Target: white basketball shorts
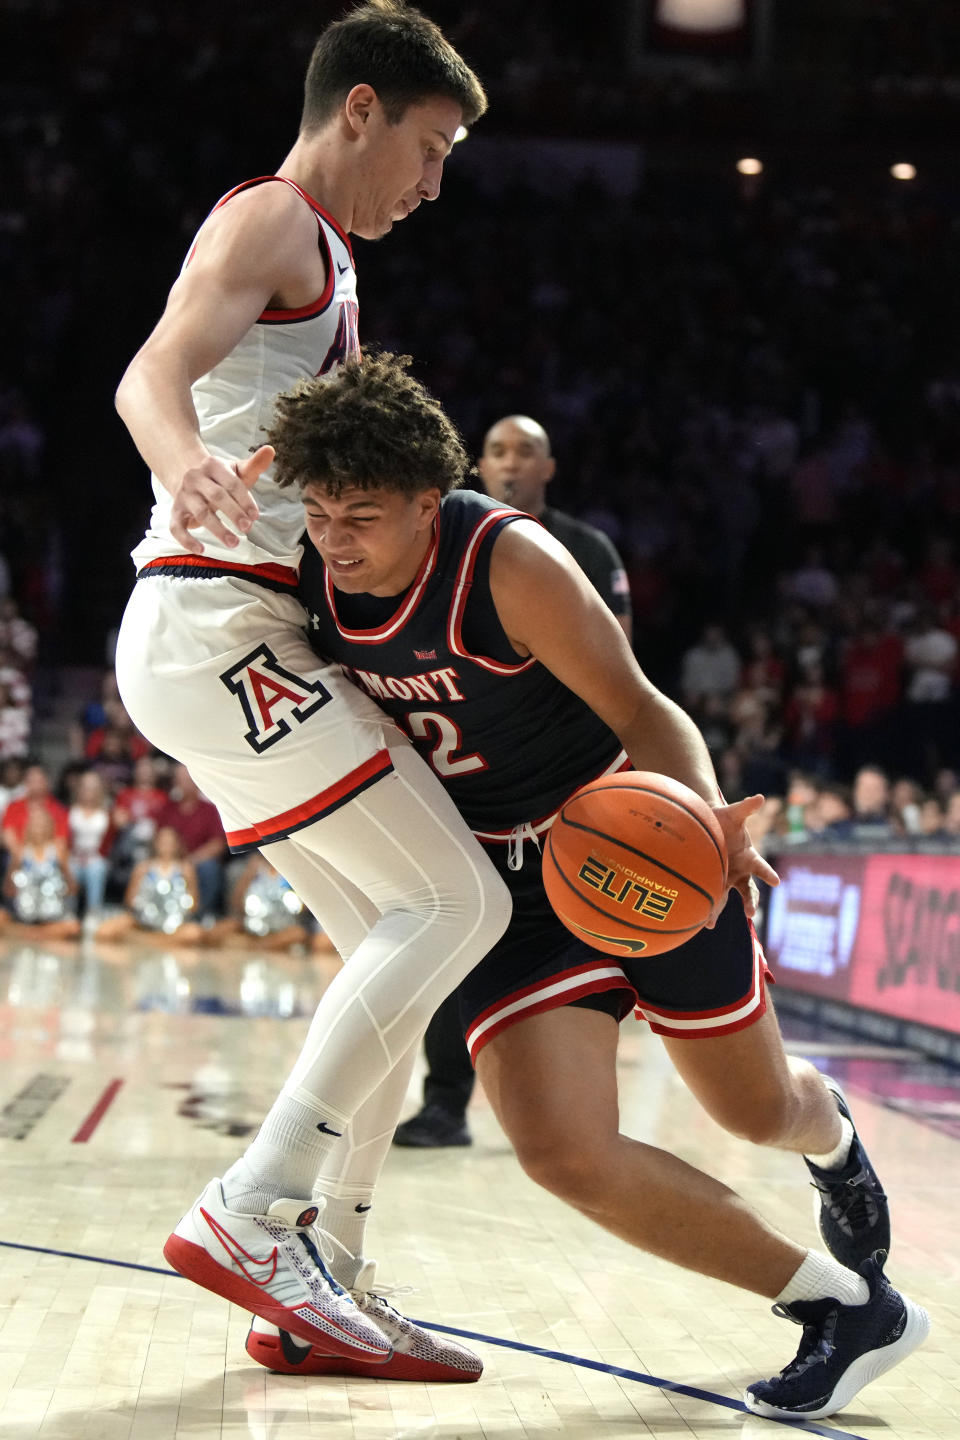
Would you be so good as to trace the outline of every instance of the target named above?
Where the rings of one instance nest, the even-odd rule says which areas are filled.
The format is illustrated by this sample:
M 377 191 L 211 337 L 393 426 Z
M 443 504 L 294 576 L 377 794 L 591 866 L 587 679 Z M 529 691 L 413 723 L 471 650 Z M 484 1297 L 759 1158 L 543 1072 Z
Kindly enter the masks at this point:
M 197 784 L 219 810 L 231 849 L 241 851 L 284 838 L 327 816 L 388 774 L 392 767 L 387 744 L 402 743 L 393 722 L 334 667 L 315 656 L 301 628 L 305 614 L 295 596 L 233 575 L 190 580 L 154 573 L 139 580 L 126 607 L 118 639 L 116 665 L 120 696 L 135 725 L 157 748 L 186 764 Z

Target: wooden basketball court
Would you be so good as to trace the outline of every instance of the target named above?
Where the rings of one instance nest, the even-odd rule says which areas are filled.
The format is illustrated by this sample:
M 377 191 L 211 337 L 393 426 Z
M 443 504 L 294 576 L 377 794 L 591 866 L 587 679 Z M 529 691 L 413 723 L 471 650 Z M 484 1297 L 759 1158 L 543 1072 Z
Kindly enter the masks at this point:
M 14 1440 L 408 1440 L 481 1440 L 772 1437 L 790 1432 L 868 1440 L 957 1440 L 960 1435 L 960 1080 L 905 1056 L 870 1056 L 850 1045 L 795 1044 L 843 1081 L 855 1104 L 859 1128 L 892 1198 L 895 1240 L 889 1270 L 896 1283 L 929 1309 L 935 1326 L 927 1345 L 830 1420 L 785 1426 L 744 1414 L 739 1398 L 745 1383 L 778 1370 L 794 1354 L 799 1333 L 760 1301 L 638 1253 L 540 1191 L 522 1175 L 481 1094 L 471 1106 L 472 1149 L 391 1152 L 372 1222 L 370 1251 L 380 1259 L 379 1282 L 414 1288 L 395 1300 L 411 1316 L 468 1337 L 487 1367 L 479 1384 L 447 1386 L 271 1375 L 243 1352 L 249 1317 L 170 1272 L 160 1252 L 167 1234 L 206 1181 L 234 1160 L 276 1094 L 331 970 L 319 959 L 10 941 L 0 951 L 0 1158 L 0 1434 Z M 733 1141 L 702 1115 L 676 1079 L 657 1040 L 632 1020 L 624 1025 L 621 1055 L 623 1126 L 628 1133 L 671 1148 L 736 1188 L 797 1239 L 815 1243 L 810 1188 L 800 1159 Z

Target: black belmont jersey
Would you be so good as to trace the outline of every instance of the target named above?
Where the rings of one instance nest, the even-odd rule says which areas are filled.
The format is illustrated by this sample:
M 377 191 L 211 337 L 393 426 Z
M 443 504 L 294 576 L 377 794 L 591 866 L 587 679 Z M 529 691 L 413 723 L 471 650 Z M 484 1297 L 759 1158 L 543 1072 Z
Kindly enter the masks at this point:
M 302 560 L 300 597 L 309 614 L 308 636 L 317 653 L 340 664 L 347 675 L 399 723 L 438 775 L 471 828 L 481 836 L 506 839 L 516 826 L 544 821 L 579 786 L 626 763 L 619 741 L 593 711 L 537 661 L 519 657 L 503 631 L 490 594 L 489 569 L 493 539 L 505 525 L 528 516 L 472 491 L 455 491 L 443 500 L 429 551 L 413 584 L 400 596 L 349 595 L 336 590 L 317 551 L 307 542 Z

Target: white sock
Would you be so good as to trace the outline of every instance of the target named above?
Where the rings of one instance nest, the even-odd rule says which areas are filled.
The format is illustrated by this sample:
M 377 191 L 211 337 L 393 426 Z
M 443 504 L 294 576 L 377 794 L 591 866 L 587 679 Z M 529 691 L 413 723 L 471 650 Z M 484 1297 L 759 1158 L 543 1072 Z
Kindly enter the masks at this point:
M 348 1289 L 353 1288 L 364 1264 L 363 1251 L 365 1231 L 373 1200 L 374 1186 L 338 1185 L 335 1189 L 323 1187 L 321 1193 L 325 1202 L 321 1227 L 339 1242 L 334 1248 L 334 1258 L 329 1263 L 329 1269 L 338 1283 Z
M 272 1184 L 252 1169 L 244 1155 L 225 1171 L 222 1179 L 223 1199 L 230 1210 L 243 1214 L 265 1214 L 274 1201 L 286 1197 L 285 1191 L 278 1184 Z
M 281 1093 L 268 1114 L 259 1132 L 243 1156 L 223 1176 L 224 1199 L 229 1208 L 245 1213 L 263 1214 L 279 1198 L 310 1199 L 315 1178 L 323 1163 L 342 1139 L 347 1123 L 326 1108 L 321 1112 Z
M 854 1136 L 854 1128 L 851 1121 L 841 1114 L 839 1118 L 841 1123 L 841 1137 L 836 1147 L 832 1150 L 823 1154 L 807 1154 L 806 1158 L 821 1169 L 830 1170 L 842 1168 L 848 1158 L 850 1149 Z
M 825 1253 L 809 1249 L 801 1265 L 775 1300 L 782 1304 L 790 1304 L 796 1301 L 811 1301 L 831 1297 L 846 1305 L 858 1305 L 866 1303 L 870 1296 L 869 1286 L 863 1277 L 848 1269 Z

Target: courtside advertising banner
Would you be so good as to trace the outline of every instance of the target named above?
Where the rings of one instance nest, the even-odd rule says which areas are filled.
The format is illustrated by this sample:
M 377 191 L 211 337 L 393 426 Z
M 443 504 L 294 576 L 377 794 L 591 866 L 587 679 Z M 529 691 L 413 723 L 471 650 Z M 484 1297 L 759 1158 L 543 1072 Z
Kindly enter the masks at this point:
M 960 1035 L 960 855 L 880 854 L 868 855 L 782 854 L 774 858 L 782 884 L 767 896 L 765 950 L 777 981 L 785 987 Z

